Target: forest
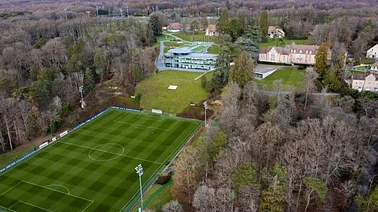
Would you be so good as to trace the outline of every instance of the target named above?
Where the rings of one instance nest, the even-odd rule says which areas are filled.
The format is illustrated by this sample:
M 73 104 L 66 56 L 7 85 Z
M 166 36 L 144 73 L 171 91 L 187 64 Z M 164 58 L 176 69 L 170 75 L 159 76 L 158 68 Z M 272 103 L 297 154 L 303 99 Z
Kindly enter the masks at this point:
M 378 95 L 372 92 L 359 92 L 350 88 L 344 80 L 351 75 L 348 67 L 368 61 L 364 56 L 367 49 L 378 43 L 378 4 L 376 0 L 304 1 L 266 1 L 216 0 L 205 2 L 197 0 L 133 1 L 80 2 L 74 1 L 34 1 L 0 0 L 0 154 L 74 126 L 110 106 L 115 105 L 130 107 L 135 106 L 125 99 L 135 94 L 136 85 L 145 78 L 158 73 L 155 67 L 155 60 L 159 53 L 159 47 L 156 41 L 161 32 L 161 27 L 171 22 L 187 23 L 194 19 L 201 30 L 206 28 L 206 17 L 217 17 L 216 25 L 220 33 L 219 39 L 220 51 L 211 80 L 202 79 L 204 88 L 209 92 L 209 101 L 221 100 L 222 106 L 211 119 L 209 124 L 190 146 L 186 147 L 173 164 L 174 182 L 170 191 L 174 200 L 159 208 L 155 211 L 372 211 L 378 211 L 378 153 Z M 302 91 L 283 92 L 282 80 L 274 82 L 274 91 L 268 93 L 257 86 L 253 77 L 259 44 L 267 39 L 267 26 L 279 26 L 284 30 L 288 39 L 303 39 L 320 46 L 315 66 L 305 72 Z M 82 110 L 79 90 L 82 85 L 86 108 Z M 110 93 L 105 89 L 110 86 L 120 88 L 120 94 Z M 338 93 L 339 97 L 330 97 L 329 92 Z M 327 52 L 331 52 L 331 59 L 327 61 Z M 100 15 L 96 17 L 96 6 L 100 11 Z M 110 18 L 111 14 L 122 18 Z

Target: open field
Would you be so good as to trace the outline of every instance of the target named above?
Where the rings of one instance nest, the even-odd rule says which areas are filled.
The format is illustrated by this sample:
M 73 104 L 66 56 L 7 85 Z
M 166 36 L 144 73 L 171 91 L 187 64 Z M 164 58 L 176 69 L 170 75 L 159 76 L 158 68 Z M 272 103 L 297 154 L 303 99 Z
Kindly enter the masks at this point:
M 138 83 L 135 94 L 141 93 L 142 95 L 140 107 L 146 110 L 149 110 L 153 108 L 163 110 L 164 113 L 168 113 L 177 114 L 183 110 L 191 103 L 197 103 L 207 98 L 208 92 L 201 87 L 201 79 L 193 80 L 202 73 L 183 71 L 168 70 L 166 71 L 162 71 L 155 75 L 143 80 Z M 174 85 L 178 86 L 176 90 L 168 90 L 168 85 Z M 209 80 L 211 72 L 206 75 Z
M 0 175 L 0 210 L 11 211 L 129 211 L 139 197 L 139 180 L 134 168 L 141 163 L 145 172 L 142 178 L 144 191 L 151 185 L 160 172 L 182 147 L 185 143 L 201 124 L 201 122 L 154 114 L 112 109 L 56 142 L 46 147 L 21 163 Z
M 216 36 L 206 36 L 204 31 L 201 31 L 196 34 L 193 35 L 191 32 L 185 33 L 180 32 L 178 33 L 171 33 L 171 34 L 176 36 L 184 40 L 192 42 L 192 41 L 207 42 L 218 42 L 218 37 Z
M 280 45 L 280 42 L 277 43 L 277 40 L 275 39 L 268 38 L 268 41 L 264 43 L 260 43 L 260 48 L 266 48 L 270 46 L 276 46 L 276 44 Z M 307 44 L 309 44 L 309 41 L 307 40 L 289 40 L 285 38 L 283 38 L 283 40 L 287 46 L 288 45 L 292 43 L 293 42 L 294 42 L 299 45 L 302 44 L 302 45 Z
M 273 82 L 276 80 L 282 80 L 282 85 L 285 87 L 291 86 L 296 89 L 302 89 L 303 85 L 303 79 L 305 70 L 299 70 L 295 67 L 282 67 L 275 71 L 275 72 L 264 79 L 259 80 L 255 80 L 256 84 L 261 88 L 264 90 L 272 90 L 274 89 Z

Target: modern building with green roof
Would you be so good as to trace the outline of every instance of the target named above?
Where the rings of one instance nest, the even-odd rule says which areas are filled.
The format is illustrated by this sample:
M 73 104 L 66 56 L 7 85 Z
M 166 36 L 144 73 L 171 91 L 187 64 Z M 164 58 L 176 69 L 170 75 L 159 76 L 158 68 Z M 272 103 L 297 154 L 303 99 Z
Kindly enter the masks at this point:
M 165 53 L 163 59 L 164 66 L 168 68 L 187 69 L 203 70 L 204 71 L 211 70 L 215 68 L 216 58 L 217 58 L 217 54 L 215 54 L 193 53 L 192 49 L 188 48 L 176 48 L 168 51 L 168 53 Z

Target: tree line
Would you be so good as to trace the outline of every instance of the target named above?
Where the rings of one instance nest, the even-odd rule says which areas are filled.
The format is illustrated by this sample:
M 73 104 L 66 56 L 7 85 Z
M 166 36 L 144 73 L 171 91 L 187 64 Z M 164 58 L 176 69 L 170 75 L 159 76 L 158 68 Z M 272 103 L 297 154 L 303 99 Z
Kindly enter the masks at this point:
M 0 134 L 0 153 L 28 142 L 35 137 L 56 132 L 63 124 L 70 126 L 77 124 L 77 120 L 66 120 L 67 116 L 78 107 L 80 98 L 79 87 L 84 86 L 84 95 L 89 94 L 101 82 L 110 79 L 115 83 L 123 86 L 132 96 L 137 82 L 155 72 L 154 61 L 158 53 L 158 49 L 154 47 L 155 38 L 147 22 L 142 24 L 132 18 L 125 20 L 96 19 L 85 17 L 65 20 L 61 19 L 56 20 L 46 19 L 2 22 L 0 40 Z

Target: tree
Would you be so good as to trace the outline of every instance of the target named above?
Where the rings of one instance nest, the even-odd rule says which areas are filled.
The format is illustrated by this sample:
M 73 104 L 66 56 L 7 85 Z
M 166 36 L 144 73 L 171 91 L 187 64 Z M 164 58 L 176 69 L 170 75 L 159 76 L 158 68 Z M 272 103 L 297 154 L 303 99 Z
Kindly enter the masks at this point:
M 206 16 L 202 18 L 202 23 L 201 21 L 202 27 L 203 28 L 207 28 L 208 24 L 208 21 Z
M 246 82 L 252 81 L 252 80 L 254 76 L 254 67 L 253 62 L 251 58 L 246 51 L 242 51 L 242 52 L 236 60 L 235 62 L 235 66 L 231 72 L 230 73 L 230 80 L 233 82 L 237 83 L 242 88 L 248 83 Z
M 175 161 L 174 166 L 174 171 L 175 175 L 173 176 L 174 182 L 171 189 L 172 196 L 176 199 L 190 204 L 193 198 L 193 196 L 199 185 L 198 180 L 197 182 L 199 170 L 201 164 L 199 160 L 199 151 L 193 147 L 189 147 L 184 149 L 184 150 L 180 155 Z
M 192 32 L 192 41 L 194 41 L 194 34 L 198 32 L 197 31 L 199 28 L 199 22 L 197 20 L 193 20 L 195 21 L 192 21 L 190 25 L 190 29 Z
M 237 17 L 232 17 L 229 21 L 228 33 L 231 37 L 233 42 L 240 36 L 242 32 L 242 27 L 241 29 L 242 24 L 241 20 Z
M 311 92 L 312 93 L 316 87 L 315 82 L 317 80 L 318 76 L 317 72 L 313 71 L 313 69 L 312 68 L 308 68 L 306 71 L 304 78 L 305 96 L 304 110 L 306 109 L 308 102 L 308 98 Z
M 268 37 L 268 14 L 266 10 L 265 10 L 261 12 L 259 20 L 259 24 L 261 33 L 261 38 L 262 42 L 266 42 Z
M 148 24 L 149 22 L 149 27 L 152 31 L 154 36 L 158 36 L 162 35 L 162 26 L 160 22 L 159 17 L 157 14 L 153 13 L 154 14 L 150 15 L 150 18 Z
M 96 53 L 94 57 L 94 65 L 96 74 L 100 75 L 100 78 L 102 82 L 105 73 L 106 67 L 106 63 L 104 55 L 101 49 L 99 49 Z
M 245 162 L 241 164 L 241 165 L 232 176 L 232 181 L 236 191 L 238 192 L 241 185 L 256 187 L 260 187 L 260 185 L 258 182 L 257 174 L 257 170 L 253 164 L 249 162 Z
M 270 178 L 272 179 L 268 179 L 269 183 L 268 188 L 264 189 L 261 193 L 260 207 L 260 211 L 273 212 L 282 212 L 284 211 L 285 199 L 285 188 L 286 180 L 285 182 L 286 173 L 286 169 L 277 163 L 272 169 L 270 172 L 271 177 Z
M 360 211 L 364 211 L 369 212 L 369 211 L 373 212 L 374 211 L 378 211 L 378 185 L 370 194 L 366 196 L 362 196 L 361 194 L 357 195 L 354 199 L 360 210 Z
M 317 51 L 315 58 L 316 62 L 314 66 L 315 69 L 318 74 L 320 79 L 323 79 L 327 70 L 328 66 L 328 53 L 330 49 L 331 43 L 329 42 L 325 42 L 327 43 L 322 43 Z
M 307 211 L 309 205 L 311 200 L 314 199 L 318 200 L 315 202 L 325 203 L 326 201 L 326 194 L 328 190 L 326 184 L 320 179 L 311 177 L 307 177 L 304 182 L 307 188 L 306 194 L 305 198 L 307 202 L 306 205 L 305 211 Z
M 228 34 L 229 30 L 229 17 L 227 9 L 225 8 L 222 12 L 221 16 L 220 17 L 217 22 L 217 31 L 221 34 Z
M 236 43 L 240 45 L 241 48 L 248 52 L 249 55 L 255 60 L 259 59 L 258 58 L 259 44 L 260 46 L 261 37 L 259 28 L 256 26 L 248 26 L 243 36 L 237 39 Z
M 225 144 L 226 146 L 227 141 L 227 137 L 225 133 L 221 131 L 219 131 L 211 141 L 208 150 L 209 148 L 209 151 L 210 161 L 213 162 L 216 160 L 220 152 L 223 151 Z
M 231 5 L 229 1 L 230 0 L 226 0 L 226 6 L 227 10 L 230 10 L 231 9 Z
M 183 206 L 176 200 L 171 200 L 171 201 L 165 204 L 162 209 L 163 212 L 182 212 L 183 210 Z
M 333 92 L 340 92 L 342 88 L 342 84 L 341 83 L 340 78 L 338 78 L 335 70 L 331 69 L 326 73 L 322 82 L 322 84 L 328 86 L 329 90 Z
M 88 89 L 89 90 L 93 89 L 95 81 L 94 83 L 94 79 L 93 72 L 91 69 L 87 68 L 85 72 L 85 78 L 86 83 L 85 83 Z
M 217 85 L 222 86 L 226 85 L 228 82 L 229 75 L 230 69 L 230 50 L 227 46 L 223 46 L 221 49 L 216 61 L 215 68 L 212 79 L 212 82 Z

